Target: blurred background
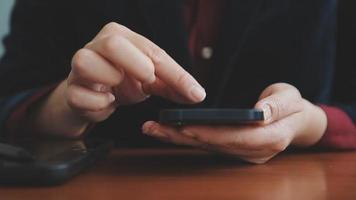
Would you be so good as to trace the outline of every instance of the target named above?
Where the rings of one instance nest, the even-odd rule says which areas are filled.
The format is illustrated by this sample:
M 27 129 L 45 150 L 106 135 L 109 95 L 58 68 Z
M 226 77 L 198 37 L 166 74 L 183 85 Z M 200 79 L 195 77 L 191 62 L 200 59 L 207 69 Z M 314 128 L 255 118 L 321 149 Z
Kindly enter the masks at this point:
M 8 28 L 9 22 L 10 16 L 9 16 L 13 6 L 15 0 L 0 0 L 0 41 L 1 39 L 0 48 L 0 57 L 3 55 L 4 49 L 2 42 L 4 36 L 8 33 L 9 27 Z
M 348 0 L 338 0 L 339 5 L 338 6 L 339 15 L 338 22 L 338 46 L 337 50 L 338 58 L 338 62 L 345 61 L 341 64 L 350 63 L 350 59 L 345 56 L 351 53 L 352 63 L 355 63 L 353 57 L 354 48 L 356 44 L 356 40 L 353 39 L 356 33 L 356 23 L 354 23 L 356 16 L 354 9 L 356 6 L 356 1 Z M 10 16 L 15 0 L 0 0 L 0 58 L 4 52 L 4 48 L 2 40 L 9 30 L 9 24 Z M 343 55 L 343 58 L 339 58 L 340 55 Z

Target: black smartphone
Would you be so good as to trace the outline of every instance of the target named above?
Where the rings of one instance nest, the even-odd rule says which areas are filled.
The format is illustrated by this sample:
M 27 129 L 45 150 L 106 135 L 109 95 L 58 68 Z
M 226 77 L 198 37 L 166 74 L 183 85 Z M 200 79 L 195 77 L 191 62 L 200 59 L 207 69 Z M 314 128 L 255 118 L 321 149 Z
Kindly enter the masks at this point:
M 26 154 L 22 153 L 17 155 L 23 155 L 18 157 L 14 154 L 13 156 L 1 157 L 0 155 L 0 185 L 56 185 L 64 182 L 85 169 L 93 165 L 99 160 L 105 158 L 109 151 L 113 145 L 111 141 L 99 139 L 71 140 L 49 139 L 25 139 L 19 141 L 7 143 L 8 145 L 12 145 L 14 150 L 15 149 L 21 150 L 18 152 L 26 152 Z
M 175 125 L 194 125 L 192 124 L 201 125 L 207 124 L 212 125 L 231 125 L 251 123 L 255 123 L 264 120 L 264 116 L 263 111 L 255 109 L 166 109 L 160 111 L 159 116 L 159 122 L 164 124 Z

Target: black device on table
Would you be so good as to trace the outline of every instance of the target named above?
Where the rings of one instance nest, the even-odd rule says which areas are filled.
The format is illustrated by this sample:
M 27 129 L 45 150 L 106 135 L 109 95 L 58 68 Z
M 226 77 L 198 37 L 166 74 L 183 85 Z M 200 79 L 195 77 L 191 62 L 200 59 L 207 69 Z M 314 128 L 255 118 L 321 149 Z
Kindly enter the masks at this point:
M 160 111 L 159 116 L 159 122 L 164 124 L 175 125 L 234 125 L 238 125 L 251 123 L 255 123 L 264 120 L 264 116 L 263 111 L 255 109 L 166 109 Z
M 0 184 L 23 185 L 52 185 L 62 183 L 77 174 L 84 169 L 90 166 L 107 155 L 112 146 L 112 142 L 106 140 L 90 138 L 82 140 L 39 139 L 24 139 L 13 142 L 0 142 Z M 168 109 L 160 111 L 159 120 L 161 123 L 173 125 L 205 124 L 218 125 L 235 125 L 258 122 L 264 119 L 262 111 L 253 109 Z
M 77 140 L 43 139 L 23 139 L 19 141 L 11 142 L 0 142 L 0 185 L 53 185 L 63 183 L 86 168 L 91 166 L 98 160 L 105 158 L 112 146 L 112 142 L 105 140 L 91 138 L 93 139 Z

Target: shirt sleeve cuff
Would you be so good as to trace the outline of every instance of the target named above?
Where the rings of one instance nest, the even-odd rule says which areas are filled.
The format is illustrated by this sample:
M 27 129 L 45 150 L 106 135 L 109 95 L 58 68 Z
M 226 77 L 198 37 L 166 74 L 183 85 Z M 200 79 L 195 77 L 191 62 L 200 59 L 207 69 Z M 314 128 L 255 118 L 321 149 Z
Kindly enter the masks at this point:
M 326 131 L 320 141 L 314 146 L 318 148 L 331 149 L 347 150 L 348 149 L 356 149 L 356 129 L 355 125 L 351 119 L 344 111 L 339 108 L 325 105 L 319 105 L 321 109 L 323 109 L 327 116 L 327 127 Z
M 38 102 L 52 91 L 58 86 L 58 83 L 52 85 L 43 87 L 36 90 L 27 98 L 18 104 L 16 106 L 14 109 L 10 114 L 5 124 L 7 132 L 8 137 L 15 137 L 20 135 L 24 130 L 19 125 L 23 124 L 24 120 L 28 117 L 29 112 L 28 112 L 31 107 Z M 32 133 L 34 131 L 32 130 L 26 130 L 27 134 L 28 132 Z

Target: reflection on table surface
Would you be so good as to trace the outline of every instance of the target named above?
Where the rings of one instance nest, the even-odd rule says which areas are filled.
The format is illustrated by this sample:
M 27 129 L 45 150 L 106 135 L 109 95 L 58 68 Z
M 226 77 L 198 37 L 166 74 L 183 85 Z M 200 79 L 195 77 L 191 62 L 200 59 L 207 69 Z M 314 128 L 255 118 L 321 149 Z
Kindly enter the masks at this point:
M 107 159 L 96 166 L 84 172 L 64 185 L 52 187 L 0 187 L 1 199 L 38 199 L 42 198 L 51 199 L 141 199 L 147 200 L 154 199 L 271 199 L 279 200 L 294 199 L 356 199 L 356 152 L 312 153 L 285 153 L 263 165 L 252 165 L 239 161 L 218 157 L 202 151 L 187 149 L 123 149 L 114 151 Z

